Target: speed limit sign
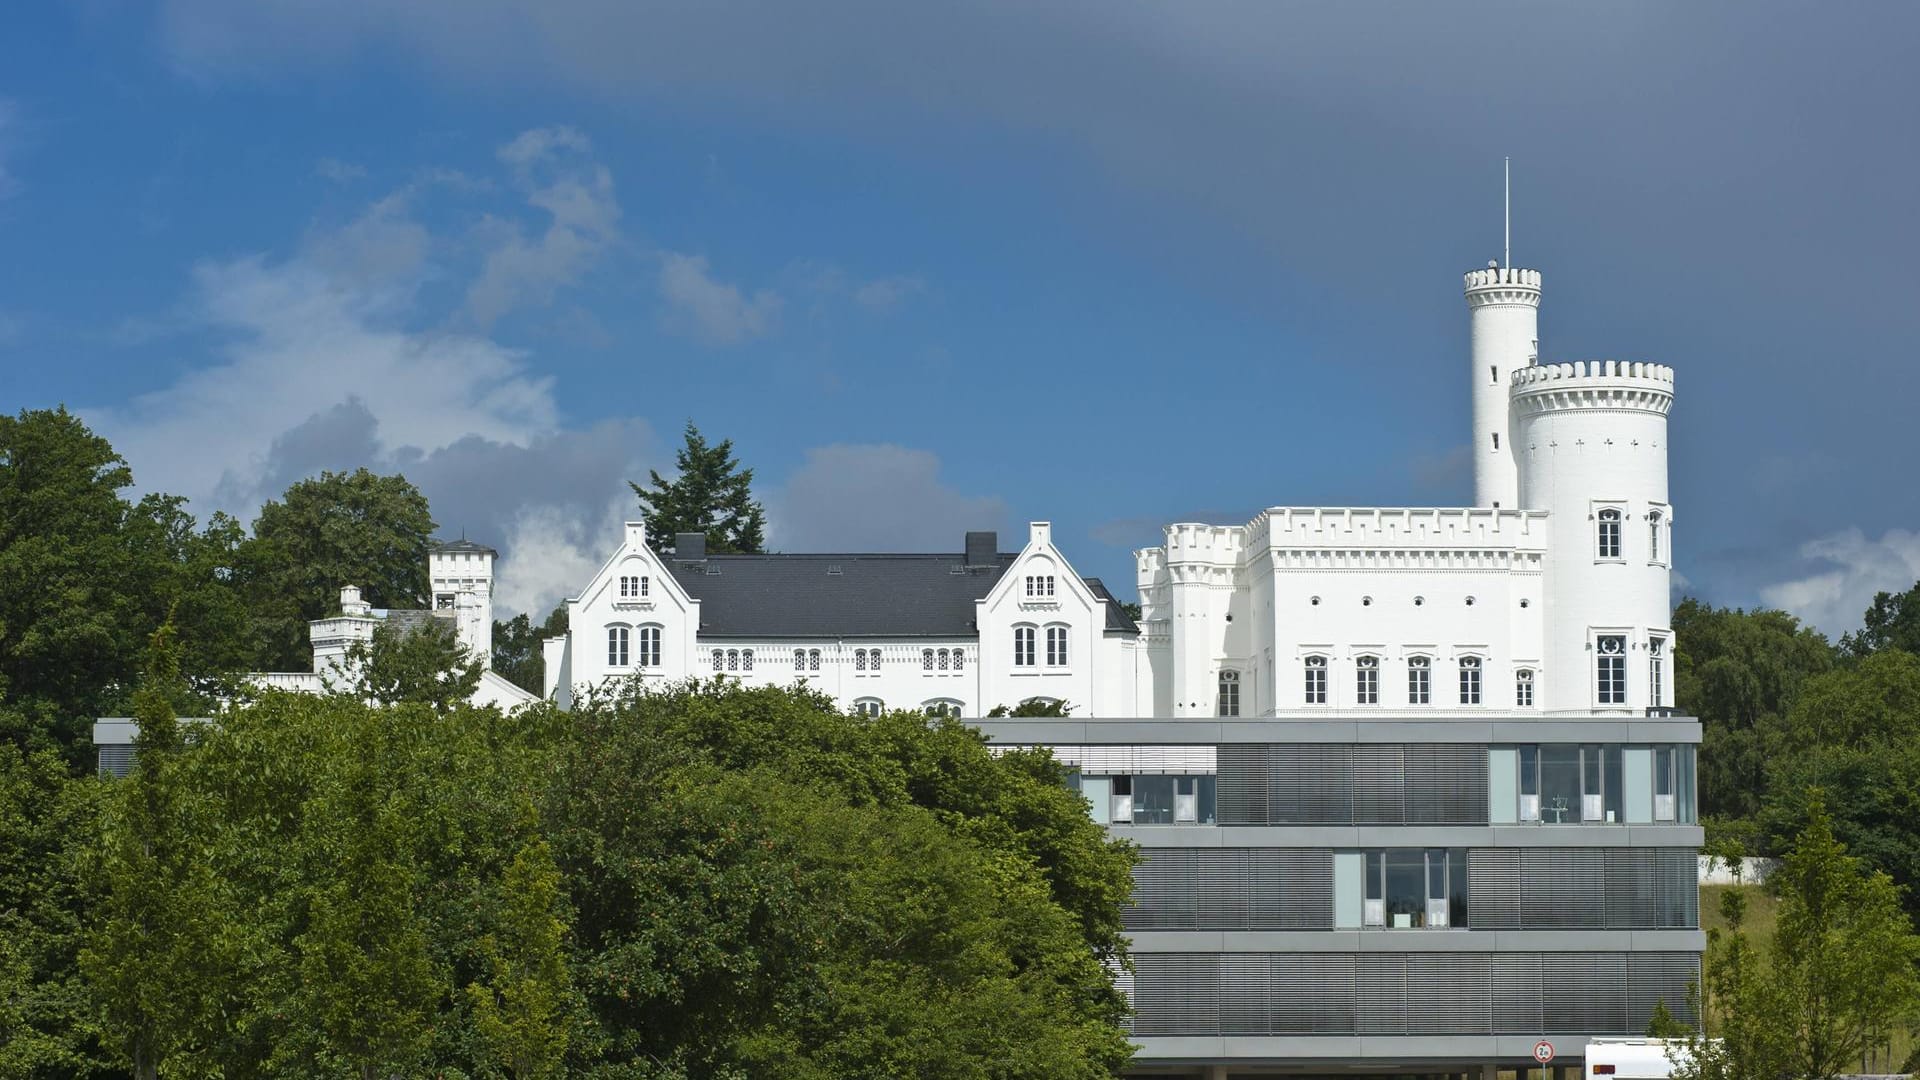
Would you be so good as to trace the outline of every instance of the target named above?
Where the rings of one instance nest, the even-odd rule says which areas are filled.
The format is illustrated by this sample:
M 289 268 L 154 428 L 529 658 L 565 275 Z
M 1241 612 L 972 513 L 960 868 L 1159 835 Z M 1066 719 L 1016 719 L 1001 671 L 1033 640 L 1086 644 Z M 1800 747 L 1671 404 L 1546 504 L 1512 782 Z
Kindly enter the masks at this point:
M 1537 1062 L 1543 1065 L 1550 1063 L 1554 1058 L 1554 1048 L 1550 1042 L 1543 1040 L 1534 1045 L 1532 1056 Z

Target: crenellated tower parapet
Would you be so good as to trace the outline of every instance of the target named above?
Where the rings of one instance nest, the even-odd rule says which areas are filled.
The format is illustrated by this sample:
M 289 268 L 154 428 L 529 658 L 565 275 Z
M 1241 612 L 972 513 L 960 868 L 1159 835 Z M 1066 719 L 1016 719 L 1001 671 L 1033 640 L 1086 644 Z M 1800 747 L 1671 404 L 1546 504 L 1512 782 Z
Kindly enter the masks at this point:
M 1510 379 L 1510 396 L 1516 418 L 1551 411 L 1617 410 L 1647 412 L 1664 416 L 1671 410 L 1674 394 L 1674 373 L 1672 367 L 1653 363 L 1606 360 L 1545 364 L 1516 369 Z
M 1497 305 L 1518 305 L 1538 308 L 1541 298 L 1541 273 L 1537 270 L 1503 267 L 1490 268 L 1465 272 L 1464 289 L 1470 308 Z

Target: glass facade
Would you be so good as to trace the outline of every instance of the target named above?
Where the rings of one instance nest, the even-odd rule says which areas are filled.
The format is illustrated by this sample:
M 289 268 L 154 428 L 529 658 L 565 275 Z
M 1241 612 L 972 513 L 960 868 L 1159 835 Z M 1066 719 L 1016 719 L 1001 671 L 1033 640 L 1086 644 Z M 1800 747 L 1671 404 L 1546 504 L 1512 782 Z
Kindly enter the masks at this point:
M 1547 744 L 1489 749 L 1489 822 L 1519 822 L 1551 825 L 1673 822 L 1679 824 L 1695 824 L 1695 747 L 1686 744 L 1642 746 Z

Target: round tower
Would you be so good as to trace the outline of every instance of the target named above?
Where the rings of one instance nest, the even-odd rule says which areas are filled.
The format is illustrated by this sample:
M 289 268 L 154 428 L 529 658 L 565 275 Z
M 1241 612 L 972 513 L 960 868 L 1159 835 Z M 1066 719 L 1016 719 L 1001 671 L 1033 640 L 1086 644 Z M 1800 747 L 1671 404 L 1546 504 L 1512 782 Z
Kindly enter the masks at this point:
M 1471 318 L 1470 383 L 1473 387 L 1472 410 L 1474 461 L 1475 506 L 1514 509 L 1518 504 L 1518 480 L 1509 415 L 1508 389 L 1513 371 L 1534 363 L 1538 345 L 1538 310 L 1541 298 L 1541 274 L 1537 270 L 1494 267 L 1465 273 L 1465 294 Z
M 1519 506 L 1548 511 L 1551 533 L 1544 566 L 1545 669 L 1538 678 L 1537 696 L 1543 711 L 1643 712 L 1671 705 L 1673 698 L 1673 649 L 1670 626 L 1671 505 L 1668 500 L 1667 432 L 1674 391 L 1673 369 L 1659 364 L 1605 361 L 1527 366 L 1513 374 L 1510 393 L 1515 456 L 1518 460 Z

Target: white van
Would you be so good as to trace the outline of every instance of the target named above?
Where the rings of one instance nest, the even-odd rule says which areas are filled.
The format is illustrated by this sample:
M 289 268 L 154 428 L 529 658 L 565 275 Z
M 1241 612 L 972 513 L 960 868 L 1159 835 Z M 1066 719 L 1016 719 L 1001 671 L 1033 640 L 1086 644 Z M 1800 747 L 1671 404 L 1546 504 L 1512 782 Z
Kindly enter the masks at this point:
M 1645 1038 L 1594 1038 L 1587 1043 L 1584 1056 L 1586 1080 L 1665 1080 L 1671 1076 L 1676 1061 L 1685 1062 L 1689 1056 L 1682 1041 Z M 1669 1057 L 1669 1049 L 1674 1051 L 1673 1057 Z

